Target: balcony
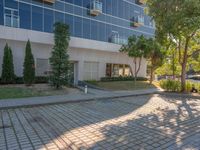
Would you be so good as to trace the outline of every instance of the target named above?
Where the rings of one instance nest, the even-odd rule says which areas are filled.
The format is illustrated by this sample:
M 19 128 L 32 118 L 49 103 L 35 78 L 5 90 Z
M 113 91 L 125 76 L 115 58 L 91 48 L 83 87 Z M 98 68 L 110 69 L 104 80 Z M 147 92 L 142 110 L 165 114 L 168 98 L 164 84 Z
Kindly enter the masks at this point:
M 128 44 L 128 40 L 125 38 L 117 36 L 112 36 L 111 38 L 111 42 L 115 44 L 124 45 Z
M 102 9 L 103 5 L 102 2 L 98 1 L 99 0 L 94 0 L 92 3 L 90 11 L 90 14 L 94 16 L 97 16 L 102 13 Z
M 138 17 L 133 17 L 133 19 L 131 21 L 131 26 L 135 27 L 139 27 L 144 25 L 144 17 L 142 16 L 136 16 Z
M 47 3 L 51 3 L 51 4 L 55 3 L 55 0 L 43 0 L 43 2 Z
M 145 0 L 138 0 L 136 1 L 138 5 L 144 5 L 145 4 Z

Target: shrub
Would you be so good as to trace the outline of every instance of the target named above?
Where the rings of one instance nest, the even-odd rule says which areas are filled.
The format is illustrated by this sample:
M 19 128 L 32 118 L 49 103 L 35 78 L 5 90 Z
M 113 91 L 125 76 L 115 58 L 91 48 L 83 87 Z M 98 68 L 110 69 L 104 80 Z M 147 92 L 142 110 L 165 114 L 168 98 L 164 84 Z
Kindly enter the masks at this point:
M 161 80 L 160 83 L 161 88 L 162 88 L 167 91 L 176 92 L 180 92 L 181 90 L 181 82 L 177 80 L 173 80 L 169 79 L 170 80 Z M 187 92 L 190 92 L 193 86 L 194 84 L 194 86 L 198 91 L 200 94 L 200 83 L 194 83 L 190 81 L 187 81 L 186 83 L 186 87 L 185 87 Z
M 102 77 L 101 80 L 102 82 L 117 81 L 134 81 L 135 78 L 131 76 L 124 77 L 120 76 L 121 77 Z M 142 77 L 137 77 L 137 81 L 146 81 L 149 79 Z
M 8 84 L 13 82 L 15 77 L 14 72 L 14 70 L 13 57 L 11 48 L 9 47 L 7 43 L 6 44 L 6 45 L 4 49 L 4 54 L 3 58 L 2 71 L 1 82 L 5 84 Z
M 38 76 L 36 77 L 35 78 L 35 82 L 33 83 L 37 84 L 48 83 L 49 81 L 49 77 L 42 76 Z M 24 82 L 23 77 L 15 77 L 14 81 L 11 83 L 16 84 L 24 84 Z M 1 79 L 0 77 L 0 84 L 4 84 Z
M 28 39 L 26 46 L 25 54 L 24 65 L 23 75 L 24 81 L 25 84 L 30 85 L 33 83 L 34 83 L 35 75 L 35 66 L 34 59 L 33 55 L 31 51 L 31 44 L 29 40 Z

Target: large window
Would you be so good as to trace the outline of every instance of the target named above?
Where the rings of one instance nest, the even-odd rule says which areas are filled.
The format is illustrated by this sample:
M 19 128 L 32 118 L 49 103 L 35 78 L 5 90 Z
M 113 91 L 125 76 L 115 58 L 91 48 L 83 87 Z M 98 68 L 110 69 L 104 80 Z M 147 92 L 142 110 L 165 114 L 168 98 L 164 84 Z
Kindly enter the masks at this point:
M 43 31 L 43 8 L 38 7 L 34 6 L 32 6 L 32 29 L 34 30 Z
M 3 19 L 4 20 L 3 18 L 3 1 L 0 1 L 0 11 L 1 13 L 2 12 L 1 14 L 0 12 L 0 26 L 1 25 L 5 24 L 4 23 Z
M 37 58 L 36 61 L 36 75 L 39 76 L 46 76 L 48 73 L 50 67 L 49 64 L 48 59 Z
M 20 3 L 19 5 L 19 9 L 20 21 L 20 27 L 26 29 L 31 29 L 31 6 L 27 4 Z
M 6 8 L 5 10 L 4 19 L 5 26 L 14 27 L 18 28 L 19 26 L 19 15 L 17 10 L 13 9 Z
M 122 77 L 127 76 L 132 76 L 132 72 L 130 66 L 125 64 L 106 64 L 106 76 L 109 77 L 115 77 L 124 76 Z
M 44 31 L 47 32 L 52 32 L 53 30 L 53 11 L 46 9 L 44 9 Z
M 84 62 L 84 80 L 98 80 L 98 66 L 99 66 L 98 62 Z

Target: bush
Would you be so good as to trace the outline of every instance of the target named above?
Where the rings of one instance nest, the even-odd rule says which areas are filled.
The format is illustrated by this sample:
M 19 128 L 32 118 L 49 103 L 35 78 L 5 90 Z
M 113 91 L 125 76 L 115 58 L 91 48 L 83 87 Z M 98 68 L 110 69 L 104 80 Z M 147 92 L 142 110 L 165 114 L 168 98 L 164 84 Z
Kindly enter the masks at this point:
M 117 81 L 134 81 L 135 78 L 131 76 L 124 77 L 120 76 L 121 77 L 102 77 L 101 80 L 102 82 Z M 137 77 L 137 81 L 146 81 L 149 79 L 142 77 Z
M 176 92 L 180 92 L 181 90 L 181 82 L 177 80 L 173 80 L 169 79 L 170 80 L 161 80 L 160 83 L 161 88 L 162 88 L 167 91 Z M 190 92 L 193 86 L 197 89 L 200 94 L 200 83 L 194 83 L 190 81 L 187 81 L 186 84 L 186 91 L 189 92 Z
M 49 81 L 49 77 L 40 76 L 36 76 L 38 77 L 35 77 L 35 84 L 37 84 L 48 83 Z M 23 77 L 15 77 L 15 79 L 13 83 L 14 84 L 24 84 L 24 80 Z M 0 84 L 4 84 L 1 79 L 0 77 Z

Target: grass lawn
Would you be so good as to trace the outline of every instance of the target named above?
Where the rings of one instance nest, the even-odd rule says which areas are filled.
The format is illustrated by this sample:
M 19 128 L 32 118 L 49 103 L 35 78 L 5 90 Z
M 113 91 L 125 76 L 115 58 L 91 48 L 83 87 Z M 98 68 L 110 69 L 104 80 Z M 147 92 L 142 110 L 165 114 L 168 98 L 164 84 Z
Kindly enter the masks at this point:
M 41 96 L 59 95 L 67 94 L 70 93 L 74 92 L 75 93 L 80 92 L 76 89 L 68 88 L 64 88 L 60 90 L 57 90 L 52 88 L 46 84 L 36 84 L 36 85 L 28 87 L 27 87 L 23 85 L 10 85 L 0 86 L 0 99 L 18 98 L 32 97 Z
M 131 90 L 146 89 L 155 87 L 154 85 L 150 85 L 149 82 L 145 81 L 136 81 L 136 84 L 134 84 L 134 81 L 118 81 L 104 82 L 93 81 L 89 82 L 89 83 L 101 88 L 111 90 Z

